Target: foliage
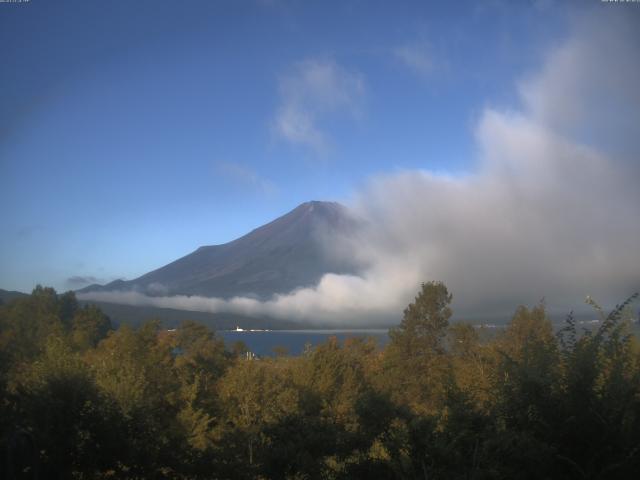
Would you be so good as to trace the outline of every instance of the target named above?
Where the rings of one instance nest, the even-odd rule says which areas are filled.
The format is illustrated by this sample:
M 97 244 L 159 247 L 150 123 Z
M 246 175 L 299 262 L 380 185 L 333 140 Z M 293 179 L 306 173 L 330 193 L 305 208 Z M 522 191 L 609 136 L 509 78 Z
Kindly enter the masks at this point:
M 443 340 L 446 334 L 452 312 L 449 306 L 452 300 L 452 296 L 442 282 L 429 282 L 423 284 L 420 292 L 413 302 L 405 309 L 403 319 L 399 327 L 391 330 L 389 334 L 392 346 L 401 349 L 407 357 L 421 357 L 443 352 Z
M 0 307 L 0 478 L 316 479 L 511 478 L 634 478 L 640 469 L 640 344 L 632 332 L 634 295 L 607 315 L 595 301 L 587 299 L 601 320 L 593 331 L 580 331 L 572 314 L 556 334 L 543 305 L 518 307 L 505 330 L 487 339 L 477 327 L 462 323 L 450 324 L 452 296 L 441 282 L 424 283 L 398 326 L 390 331 L 390 344 L 380 349 L 372 340 L 352 339 L 341 343 L 334 338 L 296 357 L 279 350 L 274 357 L 258 359 L 246 354 L 248 347 L 239 343 L 228 350 L 212 330 L 187 320 L 176 329 L 166 330 L 156 321 L 113 330 L 109 319 L 96 306 L 79 306 L 73 293 L 58 294 L 52 289 L 38 286 L 29 297 L 13 299 Z

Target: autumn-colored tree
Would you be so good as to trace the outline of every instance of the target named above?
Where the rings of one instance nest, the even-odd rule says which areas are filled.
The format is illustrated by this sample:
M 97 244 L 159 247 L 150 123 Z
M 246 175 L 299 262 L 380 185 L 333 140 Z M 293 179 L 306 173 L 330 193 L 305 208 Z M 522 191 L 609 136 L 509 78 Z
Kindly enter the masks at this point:
M 441 410 L 445 392 L 445 383 L 450 374 L 450 363 L 445 351 L 445 341 L 452 312 L 450 306 L 452 296 L 443 282 L 429 282 L 423 284 L 419 293 L 413 302 L 405 309 L 403 319 L 399 326 L 389 331 L 390 341 L 384 353 L 384 365 L 381 376 L 377 381 L 378 387 L 386 391 L 397 404 L 406 406 L 421 414 L 434 413 Z
M 398 327 L 390 330 L 389 334 L 392 347 L 401 350 L 403 354 L 409 357 L 420 357 L 429 356 L 443 351 L 443 340 L 446 335 L 452 313 L 450 306 L 452 296 L 445 285 L 441 282 L 430 282 L 422 284 L 421 290 L 413 302 L 405 309 L 402 321 Z
M 174 357 L 174 369 L 180 383 L 179 396 L 179 410 L 177 417 L 189 445 L 200 452 L 213 449 L 213 429 L 216 417 L 219 413 L 216 398 L 216 383 L 227 367 L 227 361 L 222 340 L 218 339 L 212 331 L 205 326 L 189 321 L 185 321 L 174 331 L 165 333 L 168 340 L 173 347 Z
M 79 350 L 85 350 L 97 346 L 98 342 L 107 336 L 112 327 L 109 317 L 102 312 L 99 308 L 94 305 L 88 305 L 80 309 L 76 309 L 71 321 L 71 333 L 72 342 Z
M 265 437 L 264 432 L 268 427 L 274 425 L 297 412 L 299 401 L 299 394 L 285 365 L 276 364 L 273 360 L 245 360 L 240 360 L 226 372 L 219 385 L 220 397 L 225 409 L 224 414 L 231 428 L 227 437 L 230 442 L 238 442 L 242 445 L 240 450 L 242 459 L 252 466 L 261 455 L 263 449 L 269 449 L 269 439 Z
M 490 337 L 474 326 L 458 323 L 449 326 L 451 294 L 441 282 L 425 283 L 383 349 L 363 339 L 336 340 L 308 347 L 301 356 L 277 355 L 272 358 L 248 358 L 244 344 L 229 352 L 212 330 L 189 321 L 169 331 L 153 320 L 136 329 L 125 325 L 113 331 L 108 318 L 95 306 L 80 307 L 73 293 L 58 294 L 52 289 L 38 286 L 30 296 L 0 304 L 0 478 L 146 478 L 190 480 L 216 478 L 340 479 L 363 478 L 636 478 L 640 465 L 640 345 L 633 332 L 632 297 L 608 315 L 591 299 L 600 321 L 592 330 L 580 330 L 572 315 L 556 334 L 543 305 L 517 308 L 509 324 Z
M 127 326 L 119 328 L 100 343 L 95 351 L 87 357 L 94 373 L 96 385 L 105 396 L 116 404 L 127 426 L 126 442 L 128 447 L 128 457 L 119 460 L 130 471 L 140 475 L 152 468 L 173 469 L 178 461 L 180 436 L 181 431 L 177 417 L 180 406 L 179 396 L 180 385 L 173 367 L 174 357 L 171 343 L 163 340 L 159 321 L 149 321 L 135 330 Z

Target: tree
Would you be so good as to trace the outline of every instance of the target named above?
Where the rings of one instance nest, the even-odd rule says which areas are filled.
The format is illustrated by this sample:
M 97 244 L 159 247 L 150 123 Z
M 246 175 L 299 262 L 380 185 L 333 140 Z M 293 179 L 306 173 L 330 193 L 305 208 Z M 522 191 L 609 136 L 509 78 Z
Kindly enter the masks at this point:
M 128 457 L 119 460 L 131 470 L 131 477 L 147 474 L 152 468 L 168 468 L 176 463 L 176 457 L 180 449 L 176 447 L 181 433 L 176 418 L 179 408 L 178 394 L 180 385 L 173 367 L 174 361 L 171 344 L 162 337 L 159 322 L 149 321 L 135 330 L 125 326 L 112 333 L 98 345 L 96 349 L 85 356 L 91 365 L 99 391 L 117 406 L 128 431 L 127 436 L 123 441 L 127 443 Z
M 99 308 L 94 305 L 88 305 L 83 308 L 75 312 L 71 326 L 71 334 L 72 340 L 75 346 L 82 350 L 95 347 L 99 341 L 103 339 L 112 328 L 109 317 L 102 312 Z
M 640 344 L 632 330 L 633 314 L 629 307 L 639 297 L 635 293 L 608 315 L 589 296 L 586 302 L 593 307 L 600 318 L 599 326 L 592 331 L 577 332 L 576 323 L 572 315 L 568 316 L 566 326 L 558 334 L 561 350 L 562 367 L 560 383 L 562 387 L 562 394 L 554 407 L 561 412 L 558 424 L 554 426 L 555 442 L 562 447 L 558 456 L 559 464 L 574 475 L 586 478 L 635 478 L 640 466 Z
M 223 373 L 226 367 L 226 360 L 223 341 L 217 338 L 212 330 L 203 325 L 190 321 L 184 321 L 175 332 L 167 332 L 175 356 L 174 367 L 180 386 L 179 392 L 180 408 L 177 418 L 183 430 L 190 447 L 201 452 L 212 447 L 211 428 L 217 415 L 215 383 Z
M 399 327 L 390 331 L 391 345 L 400 349 L 408 356 L 423 356 L 443 352 L 443 340 L 446 334 L 452 312 L 449 306 L 452 300 L 452 296 L 445 285 L 441 282 L 433 282 L 423 283 L 420 293 L 416 296 L 415 301 L 404 310 L 404 317 Z
M 495 352 L 482 343 L 477 328 L 469 324 L 463 323 L 457 323 L 449 327 L 448 346 L 456 387 L 468 397 L 477 408 L 483 408 L 489 404 L 493 397 L 490 390 L 491 383 L 492 361 L 495 357 Z
M 489 413 L 495 425 L 495 432 L 487 441 L 486 448 L 493 453 L 492 464 L 503 458 L 504 475 L 512 476 L 523 470 L 529 472 L 532 478 L 547 478 L 553 471 L 555 428 L 559 415 L 558 395 L 560 395 L 559 368 L 560 360 L 552 325 L 546 313 L 545 305 L 542 303 L 530 309 L 524 306 L 518 307 L 505 331 L 491 345 L 495 355 L 495 364 L 493 368 L 491 396 L 493 404 Z
M 280 364 L 268 359 L 262 360 L 241 360 L 228 370 L 221 380 L 219 387 L 220 397 L 225 409 L 225 415 L 232 431 L 226 442 L 232 445 L 234 436 L 240 444 L 244 444 L 246 455 L 241 457 L 251 468 L 259 457 L 263 455 L 262 449 L 268 445 L 268 440 L 264 433 L 267 428 L 282 421 L 297 412 L 299 403 L 299 393 L 292 381 L 290 372 Z
M 32 469 L 37 467 L 41 476 L 34 478 L 83 478 L 82 475 L 113 468 L 123 451 L 121 445 L 124 432 L 120 427 L 119 418 L 110 401 L 99 394 L 89 368 L 69 346 L 65 337 L 52 336 L 47 341 L 42 355 L 23 369 L 11 387 L 12 415 L 13 422 L 10 428 L 13 438 L 18 434 L 35 446 L 38 453 L 37 464 L 31 465 Z
M 434 414 L 441 409 L 444 396 L 445 378 L 448 374 L 449 360 L 445 354 L 445 339 L 448 327 L 448 321 L 452 313 L 449 306 L 452 296 L 442 282 L 429 282 L 422 284 L 421 290 L 413 302 L 405 309 L 403 319 L 400 325 L 389 332 L 390 342 L 385 350 L 382 375 L 377 381 L 380 388 L 387 392 L 396 404 L 407 406 L 417 414 Z
M 16 365 L 22 361 L 30 361 L 42 353 L 48 338 L 55 335 L 62 335 L 66 332 L 65 326 L 61 320 L 60 310 L 69 311 L 69 307 L 72 302 L 68 296 L 61 302 L 53 288 L 45 287 L 38 285 L 28 297 L 14 299 L 1 309 L 0 316 L 0 346 L 11 359 L 11 363 Z

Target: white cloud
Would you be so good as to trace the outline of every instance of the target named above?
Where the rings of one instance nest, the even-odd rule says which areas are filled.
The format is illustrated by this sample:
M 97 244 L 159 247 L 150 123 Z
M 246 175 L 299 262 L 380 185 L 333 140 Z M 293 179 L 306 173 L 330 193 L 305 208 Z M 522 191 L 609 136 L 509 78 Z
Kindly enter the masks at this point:
M 420 76 L 427 77 L 432 74 L 435 68 L 435 62 L 429 44 L 425 42 L 417 42 L 403 45 L 394 49 L 393 54 L 401 63 L 412 70 Z
M 640 30 L 638 26 L 640 15 L 639 9 L 626 9 L 622 10 L 605 5 L 593 14 L 577 16 L 574 20 L 574 28 L 578 32 L 550 54 L 542 71 L 521 82 L 519 88 L 525 104 L 526 112 L 533 120 L 569 137 L 607 149 L 613 147 L 620 153 L 625 153 L 635 157 L 639 154 L 638 143 L 628 141 L 640 130 L 640 89 L 638 83 L 640 68 L 640 57 L 637 53 L 637 48 L 640 43 Z
M 261 177 L 256 171 L 245 165 L 233 162 L 220 161 L 216 163 L 216 171 L 222 175 L 233 181 L 267 196 L 275 195 L 278 191 L 278 187 L 271 180 Z
M 514 110 L 486 109 L 477 124 L 478 162 L 474 171 L 463 177 L 449 177 L 424 171 L 409 171 L 373 178 L 367 187 L 356 193 L 351 207 L 367 226 L 339 246 L 368 266 L 361 276 L 325 275 L 317 286 L 278 296 L 266 302 L 243 298 L 229 300 L 179 297 L 151 298 L 134 293 L 95 294 L 113 299 L 198 310 L 258 313 L 301 320 L 322 320 L 339 324 L 347 320 L 368 322 L 396 321 L 423 281 L 443 280 L 454 294 L 454 310 L 460 315 L 509 313 L 519 303 L 534 303 L 544 296 L 549 306 L 565 312 L 581 304 L 587 293 L 604 303 L 614 303 L 640 288 L 639 210 L 640 202 L 640 163 L 634 153 L 640 152 L 640 97 L 632 82 L 640 77 L 640 36 L 634 26 L 635 17 L 627 19 L 597 10 L 597 15 L 578 20 L 572 36 L 550 54 L 540 71 L 520 85 L 523 108 Z M 334 97 L 318 85 L 334 85 L 332 67 L 306 66 L 287 89 L 291 99 L 306 98 L 309 90 L 331 103 L 342 104 L 348 100 Z M 626 77 L 608 80 L 607 72 Z M 617 129 L 607 128 L 613 117 Z M 585 131 L 599 134 L 585 138 Z
M 308 147 L 319 153 L 326 151 L 330 143 L 328 136 L 321 127 L 322 120 L 333 114 L 344 113 L 356 116 L 360 114 L 364 90 L 364 81 L 362 75 L 347 70 L 331 60 L 306 60 L 297 64 L 285 75 L 280 79 L 279 86 L 281 102 L 272 124 L 274 132 L 283 139 L 293 144 Z

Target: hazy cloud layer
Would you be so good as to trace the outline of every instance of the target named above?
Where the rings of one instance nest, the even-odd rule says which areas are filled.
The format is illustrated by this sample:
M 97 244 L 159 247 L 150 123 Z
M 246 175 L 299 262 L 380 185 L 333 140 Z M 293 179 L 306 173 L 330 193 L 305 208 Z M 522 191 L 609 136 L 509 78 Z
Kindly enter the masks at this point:
M 587 293 L 604 303 L 617 302 L 640 287 L 640 230 L 639 213 L 640 91 L 634 83 L 640 76 L 638 17 L 623 18 L 617 10 L 576 19 L 573 36 L 549 54 L 540 71 L 519 84 L 522 104 L 518 110 L 485 109 L 477 126 L 478 161 L 474 170 L 463 176 L 448 177 L 424 171 L 410 171 L 373 178 L 367 187 L 355 195 L 351 207 L 367 226 L 338 245 L 368 265 L 361 276 L 325 275 L 316 287 L 304 289 L 264 302 L 243 298 L 228 300 L 187 297 L 150 298 L 136 292 L 92 294 L 95 299 L 207 311 L 225 311 L 337 322 L 358 319 L 370 322 L 396 320 L 418 290 L 420 282 L 434 279 L 445 281 L 454 294 L 454 308 L 461 317 L 480 312 L 498 314 L 512 311 L 518 303 L 534 303 L 544 296 L 550 308 L 565 311 L 580 305 Z M 348 104 L 348 96 L 337 100 L 331 95 L 340 83 L 334 65 L 310 64 L 302 68 L 287 89 L 292 100 L 284 104 L 303 116 L 314 110 L 302 108 L 308 92 L 332 98 L 335 105 Z M 314 126 L 298 137 L 300 142 L 314 144 Z M 361 84 L 353 78 L 346 83 Z
M 278 190 L 277 186 L 270 180 L 260 176 L 256 171 L 245 165 L 234 162 L 227 162 L 221 161 L 216 163 L 216 172 L 221 175 L 232 181 L 243 185 L 266 196 L 270 196 L 276 194 Z
M 541 72 L 520 83 L 519 88 L 529 116 L 535 121 L 558 133 L 602 149 L 610 150 L 619 157 L 623 155 L 637 163 L 640 152 L 640 143 L 637 139 L 640 122 L 640 89 L 638 83 L 640 68 L 640 57 L 637 53 L 640 42 L 640 10 L 636 8 L 609 8 L 605 5 L 594 14 L 578 16 L 574 21 L 574 29 L 579 32 L 550 54 Z
M 272 125 L 275 133 L 281 138 L 293 144 L 308 147 L 320 153 L 325 152 L 331 141 L 322 128 L 322 121 L 332 114 L 343 113 L 357 116 L 361 110 L 361 104 L 364 93 L 364 81 L 360 74 L 345 69 L 332 60 L 307 60 L 297 64 L 285 75 L 280 79 L 279 86 L 281 102 Z
M 425 77 L 427 77 L 433 73 L 436 67 L 430 45 L 426 42 L 422 41 L 420 42 L 409 43 L 398 47 L 393 50 L 394 57 L 404 65 L 419 75 Z

